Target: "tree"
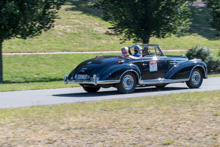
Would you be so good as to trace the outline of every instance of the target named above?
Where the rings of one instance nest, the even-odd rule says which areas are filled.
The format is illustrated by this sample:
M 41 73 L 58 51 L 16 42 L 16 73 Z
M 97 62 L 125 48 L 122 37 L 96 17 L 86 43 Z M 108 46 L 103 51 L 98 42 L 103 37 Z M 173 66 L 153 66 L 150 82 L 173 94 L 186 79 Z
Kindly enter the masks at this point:
M 123 35 L 122 41 L 129 40 L 133 39 L 135 43 L 136 42 L 149 43 L 150 37 L 165 38 L 170 36 L 174 34 L 178 36 L 182 35 L 184 30 L 188 29 L 191 22 L 191 15 L 189 7 L 185 0 L 130 0 L 126 1 L 116 0 L 98 0 L 94 5 L 95 8 L 102 9 L 104 14 L 104 19 L 110 22 L 112 26 L 108 29 L 112 30 L 109 34 L 118 35 Z
M 210 13 L 213 19 L 211 20 L 210 24 L 212 27 L 213 28 L 220 32 L 220 1 L 218 0 L 207 0 L 207 7 L 211 9 L 211 12 Z
M 3 41 L 9 39 L 14 38 L 18 38 L 25 39 L 28 37 L 32 37 L 40 35 L 42 31 L 46 31 L 50 29 L 54 24 L 54 20 L 57 16 L 57 13 L 61 6 L 64 2 L 66 0 L 1 0 L 0 3 L 0 83 L 4 82 L 3 81 L 3 74 L 2 53 L 2 45 Z

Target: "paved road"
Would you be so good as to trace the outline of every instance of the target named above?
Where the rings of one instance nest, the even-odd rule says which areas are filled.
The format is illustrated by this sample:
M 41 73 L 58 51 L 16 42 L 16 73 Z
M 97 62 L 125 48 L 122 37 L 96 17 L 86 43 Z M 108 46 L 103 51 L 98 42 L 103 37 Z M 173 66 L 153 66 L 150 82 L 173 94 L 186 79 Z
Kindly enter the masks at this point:
M 121 53 L 120 49 L 117 51 L 98 51 L 82 52 L 46 52 L 30 53 L 3 53 L 3 55 L 40 55 L 55 54 L 83 54 L 81 53 L 86 54 L 90 54 L 105 53 Z M 172 50 L 167 50 L 163 49 L 164 52 L 174 52 L 183 51 L 187 51 L 186 49 Z M 210 49 L 213 50 L 220 50 L 218 49 Z
M 94 101 L 108 100 L 113 99 L 120 99 L 133 98 L 149 96 L 163 95 L 170 94 L 179 93 L 196 92 L 207 91 L 220 90 L 220 77 L 216 77 L 218 78 L 212 78 L 206 79 L 203 81 L 203 85 L 198 89 L 188 89 L 188 88 L 185 83 L 171 84 L 166 86 L 163 90 L 159 90 L 154 87 L 147 87 L 139 88 L 134 92 L 136 93 L 128 94 L 119 94 L 115 88 L 101 89 L 98 93 L 90 94 L 86 93 L 81 87 L 77 88 L 65 88 L 59 89 L 37 90 L 24 91 L 6 92 L 0 92 L 0 108 L 11 108 L 24 107 L 40 105 L 51 105 L 67 103 L 85 102 Z

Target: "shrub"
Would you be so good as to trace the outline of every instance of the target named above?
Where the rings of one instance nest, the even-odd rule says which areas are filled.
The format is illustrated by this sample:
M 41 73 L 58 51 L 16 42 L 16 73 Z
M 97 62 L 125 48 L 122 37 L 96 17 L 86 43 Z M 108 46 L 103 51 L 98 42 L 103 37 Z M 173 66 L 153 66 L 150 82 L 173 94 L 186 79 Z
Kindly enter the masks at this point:
M 220 49 L 218 52 L 218 58 L 220 61 Z
M 219 73 L 220 71 L 220 60 L 212 60 L 214 61 L 210 61 L 207 63 L 208 73 Z
M 186 55 L 189 59 L 193 59 L 196 58 L 201 59 L 207 64 L 208 62 L 213 60 L 213 55 L 210 49 L 206 47 L 201 46 L 197 46 L 193 48 L 188 51 Z
M 186 54 L 186 56 L 190 59 L 192 59 L 196 58 L 201 59 L 207 64 L 208 72 L 209 73 L 219 73 L 220 71 L 220 50 L 217 57 L 218 58 L 214 58 L 212 53 L 210 49 L 206 47 L 201 46 L 197 46 L 189 50 Z
M 215 73 L 219 73 L 220 71 L 220 52 L 219 50 L 217 57 L 216 57 L 212 60 L 208 62 L 207 66 L 208 68 L 208 72 Z

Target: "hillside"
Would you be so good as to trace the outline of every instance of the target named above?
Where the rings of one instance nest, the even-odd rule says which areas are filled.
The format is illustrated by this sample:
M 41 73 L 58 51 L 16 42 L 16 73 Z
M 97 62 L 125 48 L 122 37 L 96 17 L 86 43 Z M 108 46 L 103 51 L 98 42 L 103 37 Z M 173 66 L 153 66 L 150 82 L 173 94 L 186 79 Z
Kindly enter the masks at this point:
M 110 36 L 105 34 L 110 24 L 101 19 L 101 11 L 92 9 L 89 7 L 91 3 L 84 1 L 75 1 L 73 2 L 67 2 L 62 8 L 59 13 L 60 19 L 57 19 L 56 22 L 55 27 L 48 32 L 44 32 L 41 36 L 34 38 L 30 38 L 26 40 L 16 39 L 8 40 L 4 42 L 3 47 L 3 52 L 44 52 L 67 51 L 98 51 L 119 50 L 123 46 L 132 44 L 132 40 L 121 45 L 119 38 L 115 36 Z M 194 7 L 192 10 L 194 12 L 198 12 L 194 17 L 193 23 L 191 27 L 186 36 L 180 38 L 173 36 L 171 38 L 161 39 L 151 38 L 150 43 L 155 44 L 159 44 L 162 48 L 167 49 L 188 49 L 196 45 L 202 45 L 211 48 L 219 49 L 220 43 L 220 38 L 215 37 L 215 33 L 210 27 L 207 20 L 207 16 L 208 12 L 207 8 Z

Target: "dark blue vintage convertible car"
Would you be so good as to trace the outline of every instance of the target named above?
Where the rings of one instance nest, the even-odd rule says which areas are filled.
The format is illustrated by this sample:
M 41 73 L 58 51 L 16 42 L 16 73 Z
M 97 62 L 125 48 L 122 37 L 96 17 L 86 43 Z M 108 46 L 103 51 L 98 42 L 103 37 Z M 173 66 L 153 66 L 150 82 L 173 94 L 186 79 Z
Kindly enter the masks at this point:
M 204 78 L 207 78 L 207 68 L 206 64 L 199 59 L 188 60 L 188 58 L 184 56 L 173 56 L 165 55 L 159 45 L 145 45 L 139 45 L 143 47 L 142 54 L 143 57 L 134 57 L 129 55 L 125 57 L 120 56 L 98 56 L 92 59 L 87 60 L 79 64 L 68 76 L 65 73 L 65 78 L 64 80 L 65 84 L 70 83 L 79 83 L 83 87 L 85 91 L 89 92 L 97 92 L 101 87 L 106 88 L 112 87 L 116 87 L 120 93 L 130 93 L 134 92 L 137 86 L 155 86 L 158 88 L 164 88 L 167 84 L 174 83 L 185 82 L 189 88 L 199 88 L 202 83 Z

